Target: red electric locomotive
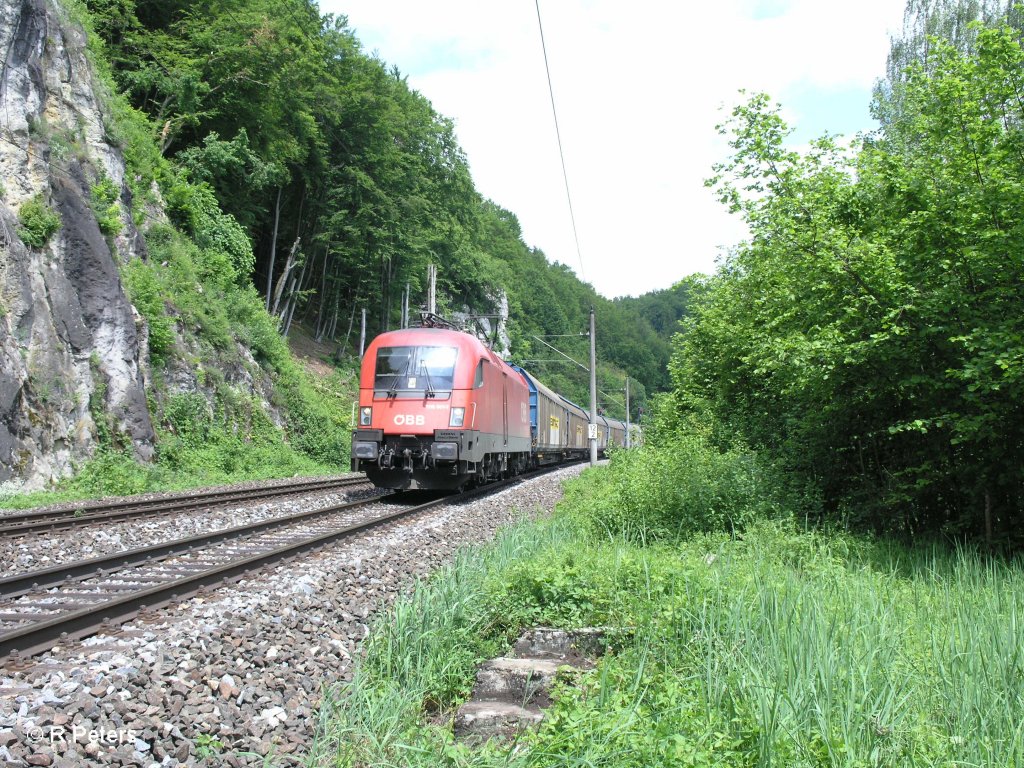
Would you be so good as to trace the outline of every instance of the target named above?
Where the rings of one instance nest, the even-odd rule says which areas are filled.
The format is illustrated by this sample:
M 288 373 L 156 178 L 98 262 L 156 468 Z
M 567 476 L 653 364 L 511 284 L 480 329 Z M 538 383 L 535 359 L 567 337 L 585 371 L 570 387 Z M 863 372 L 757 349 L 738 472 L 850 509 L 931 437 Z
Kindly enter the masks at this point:
M 387 332 L 374 339 L 365 352 L 361 373 L 357 429 L 353 432 L 352 471 L 363 471 L 376 486 L 399 489 L 423 488 L 453 490 L 525 471 L 530 461 L 531 441 L 529 390 L 522 377 L 471 334 L 446 328 L 423 327 Z

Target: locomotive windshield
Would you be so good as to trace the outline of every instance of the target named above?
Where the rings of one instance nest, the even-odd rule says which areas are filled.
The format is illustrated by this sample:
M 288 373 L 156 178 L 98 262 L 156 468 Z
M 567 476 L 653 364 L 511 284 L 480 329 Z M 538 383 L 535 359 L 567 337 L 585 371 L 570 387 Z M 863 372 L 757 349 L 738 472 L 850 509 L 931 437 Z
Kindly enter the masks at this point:
M 422 393 L 429 396 L 442 392 L 446 394 L 452 389 L 457 355 L 457 347 L 401 346 L 397 347 L 382 347 L 377 350 L 374 387 L 376 396 L 409 396 L 409 393 Z

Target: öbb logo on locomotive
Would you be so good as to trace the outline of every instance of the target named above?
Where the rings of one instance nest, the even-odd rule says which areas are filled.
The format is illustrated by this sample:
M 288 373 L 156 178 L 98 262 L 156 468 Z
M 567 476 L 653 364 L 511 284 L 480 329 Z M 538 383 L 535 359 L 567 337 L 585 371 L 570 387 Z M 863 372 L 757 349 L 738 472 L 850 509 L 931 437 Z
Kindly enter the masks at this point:
M 472 334 L 447 327 L 420 327 L 387 332 L 376 337 L 367 348 L 360 372 L 358 422 L 352 438 L 352 470 L 364 472 L 379 487 L 402 489 L 436 489 L 453 491 L 521 473 L 535 467 L 590 455 L 586 429 L 590 418 L 584 409 L 550 389 L 523 368 L 505 362 Z M 610 445 L 624 444 L 626 424 L 599 415 L 598 450 L 602 455 Z
M 413 414 L 396 414 L 393 420 L 396 426 L 408 425 L 411 426 L 423 426 L 425 423 L 425 416 L 422 414 L 411 415 Z

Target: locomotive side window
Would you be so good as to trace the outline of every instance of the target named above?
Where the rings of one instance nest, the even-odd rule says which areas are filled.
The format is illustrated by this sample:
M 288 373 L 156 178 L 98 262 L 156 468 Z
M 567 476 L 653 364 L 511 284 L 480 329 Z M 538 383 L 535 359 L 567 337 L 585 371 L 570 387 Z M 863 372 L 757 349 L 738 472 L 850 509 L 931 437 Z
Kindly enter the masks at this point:
M 481 358 L 476 368 L 474 380 L 474 388 L 479 388 L 483 386 L 484 382 L 484 365 L 485 361 Z
M 457 347 L 419 347 L 403 346 L 399 347 L 382 347 L 377 350 L 374 387 L 376 396 L 410 396 L 410 393 L 433 395 L 440 391 L 447 393 L 452 389 L 457 355 Z

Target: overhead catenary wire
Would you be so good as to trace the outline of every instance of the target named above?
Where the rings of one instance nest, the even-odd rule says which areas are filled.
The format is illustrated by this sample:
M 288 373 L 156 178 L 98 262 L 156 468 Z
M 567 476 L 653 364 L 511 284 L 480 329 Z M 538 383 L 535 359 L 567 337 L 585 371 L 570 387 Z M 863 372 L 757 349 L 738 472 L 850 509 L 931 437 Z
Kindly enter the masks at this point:
M 543 29 L 539 4 L 539 0 L 535 0 L 537 18 L 545 67 L 558 147 L 559 151 L 570 217 L 576 250 L 580 266 L 580 278 L 586 281 L 585 272 L 580 245 L 565 160 L 562 140 L 559 125 L 551 75 Z

